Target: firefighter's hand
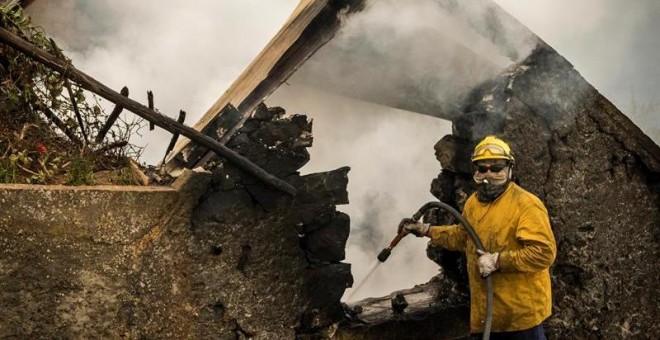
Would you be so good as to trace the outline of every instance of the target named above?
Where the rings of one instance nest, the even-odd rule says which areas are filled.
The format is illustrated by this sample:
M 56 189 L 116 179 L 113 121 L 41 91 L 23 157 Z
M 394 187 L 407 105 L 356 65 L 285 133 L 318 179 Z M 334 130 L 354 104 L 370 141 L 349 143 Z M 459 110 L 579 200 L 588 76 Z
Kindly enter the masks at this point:
M 429 233 L 430 226 L 421 222 L 417 222 L 409 218 L 404 218 L 399 225 L 398 232 L 401 233 L 407 234 L 411 233 L 417 237 L 421 237 L 428 236 L 428 231 Z
M 479 271 L 483 279 L 488 276 L 492 273 L 499 269 L 499 253 L 490 253 L 479 250 L 476 250 L 479 257 L 477 261 Z

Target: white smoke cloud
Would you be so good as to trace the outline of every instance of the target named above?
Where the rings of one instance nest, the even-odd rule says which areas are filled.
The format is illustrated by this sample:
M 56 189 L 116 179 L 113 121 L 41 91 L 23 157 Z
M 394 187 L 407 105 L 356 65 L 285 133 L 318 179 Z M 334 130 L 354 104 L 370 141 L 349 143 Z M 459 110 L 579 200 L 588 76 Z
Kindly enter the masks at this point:
M 282 25 L 298 3 L 297 0 L 260 1 L 256 0 L 228 1 L 199 0 L 193 2 L 145 0 L 138 1 L 126 0 L 50 0 L 34 2 L 30 9 L 33 19 L 44 26 L 47 32 L 53 36 L 76 67 L 117 91 L 124 85 L 128 86 L 131 98 L 146 104 L 146 90 L 154 91 L 155 107 L 161 112 L 175 118 L 181 108 L 188 113 L 186 123 L 192 126 L 256 56 Z M 143 128 L 143 137 L 133 140 L 139 144 L 148 145 L 141 160 L 151 165 L 160 162 L 171 137 L 170 133 L 157 127 L 153 132 Z
M 466 23 L 455 18 L 435 1 L 407 1 L 381 0 L 367 3 L 367 8 L 357 15 L 349 16 L 338 33 L 291 77 L 288 83 L 299 83 L 328 91 L 385 105 L 446 118 L 456 114 L 456 105 L 460 97 L 475 86 L 495 75 L 511 63 L 490 41 L 470 28 Z
M 431 180 L 440 173 L 440 164 L 435 160 L 433 146 L 443 136 L 451 133 L 451 124 L 445 120 L 414 114 L 419 113 L 447 118 L 456 114 L 458 101 L 475 86 L 496 75 L 513 62 L 498 48 L 467 24 L 455 18 L 436 1 L 379 0 L 368 3 L 367 8 L 358 14 L 347 17 L 335 37 L 306 62 L 287 82 L 290 86 L 281 88 L 266 101 L 271 105 L 280 105 L 292 112 L 305 112 L 314 118 L 315 144 L 311 150 L 311 162 L 303 171 L 321 171 L 349 164 L 352 169 L 349 175 L 349 205 L 343 208 L 351 217 L 351 233 L 347 249 L 347 261 L 351 263 L 357 286 L 361 284 L 380 250 L 386 246 L 396 234 L 396 227 L 402 218 L 411 216 L 422 204 L 436 199 L 429 193 Z M 344 296 L 356 300 L 371 296 L 378 296 L 426 282 L 439 271 L 439 267 L 425 256 L 426 241 L 410 236 L 394 249 L 393 254 L 356 293 L 350 289 Z M 521 59 L 533 49 L 528 39 L 521 39 L 509 46 Z M 502 22 L 499 33 L 516 31 Z M 482 18 L 487 17 L 477 8 L 470 8 Z M 391 107 L 401 108 L 415 112 L 398 110 Z M 475 25 L 489 25 L 476 21 Z

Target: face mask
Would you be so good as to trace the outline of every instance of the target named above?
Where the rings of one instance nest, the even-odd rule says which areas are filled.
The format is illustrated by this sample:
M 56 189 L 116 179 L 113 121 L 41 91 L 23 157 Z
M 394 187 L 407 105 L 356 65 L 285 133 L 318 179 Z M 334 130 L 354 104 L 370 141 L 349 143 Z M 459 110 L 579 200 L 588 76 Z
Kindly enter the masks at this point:
M 477 199 L 481 202 L 494 202 L 506 189 L 510 180 L 510 168 L 507 168 L 495 173 L 489 171 L 485 173 L 475 171 L 473 178 L 478 185 L 477 190 Z

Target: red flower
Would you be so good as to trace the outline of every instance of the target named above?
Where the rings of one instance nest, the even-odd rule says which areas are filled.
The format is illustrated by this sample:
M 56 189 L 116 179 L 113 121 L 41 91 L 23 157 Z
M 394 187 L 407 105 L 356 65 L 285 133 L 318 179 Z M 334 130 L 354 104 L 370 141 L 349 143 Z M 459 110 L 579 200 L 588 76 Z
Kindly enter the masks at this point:
M 36 149 L 37 153 L 42 154 L 46 153 L 47 151 L 46 145 L 42 143 L 37 143 L 35 146 L 35 151 Z

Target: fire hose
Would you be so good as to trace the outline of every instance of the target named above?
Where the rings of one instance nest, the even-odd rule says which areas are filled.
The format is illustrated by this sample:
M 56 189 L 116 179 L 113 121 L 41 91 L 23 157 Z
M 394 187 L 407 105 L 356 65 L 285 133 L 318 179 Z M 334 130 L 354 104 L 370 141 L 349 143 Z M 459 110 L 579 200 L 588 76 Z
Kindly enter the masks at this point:
M 412 216 L 412 221 L 417 222 L 429 209 L 436 208 L 443 209 L 455 217 L 466 231 L 478 250 L 486 252 L 481 241 L 473 228 L 457 210 L 445 203 L 438 201 L 435 202 L 429 202 L 425 204 Z M 493 286 L 491 277 L 490 275 L 485 278 L 486 280 L 487 299 L 486 308 L 486 316 L 483 335 L 482 339 L 488 340 L 490 336 L 490 332 L 492 324 L 493 306 Z M 379 253 L 377 257 L 380 262 L 385 262 L 390 255 L 392 250 L 408 233 L 400 232 L 391 242 L 389 246 L 385 248 Z

